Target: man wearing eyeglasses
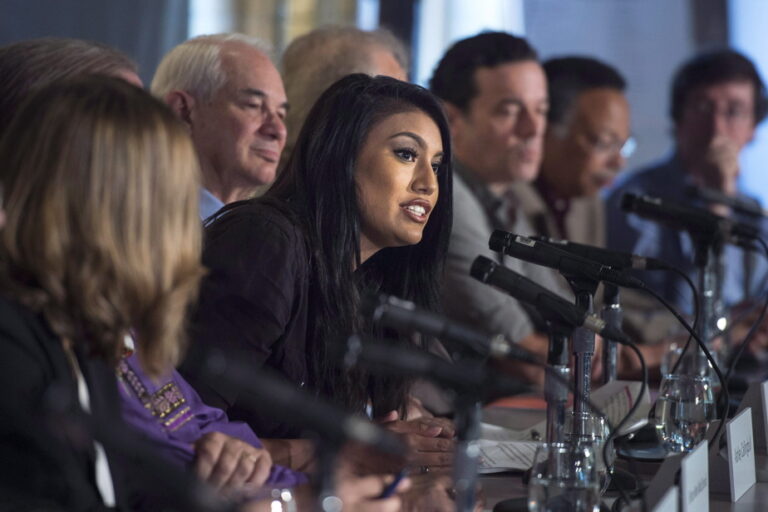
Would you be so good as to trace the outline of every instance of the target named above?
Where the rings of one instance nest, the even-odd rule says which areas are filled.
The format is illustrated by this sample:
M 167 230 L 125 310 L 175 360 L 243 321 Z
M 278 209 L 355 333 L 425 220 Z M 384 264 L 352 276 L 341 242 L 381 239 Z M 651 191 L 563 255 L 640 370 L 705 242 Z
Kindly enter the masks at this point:
M 662 259 L 695 277 L 697 273 L 694 263 L 694 246 L 689 235 L 620 211 L 621 199 L 626 192 L 640 193 L 669 199 L 678 203 L 706 207 L 721 215 L 737 215 L 721 205 L 708 205 L 690 198 L 686 190 L 691 185 L 713 188 L 727 195 L 747 199 L 738 189 L 739 156 L 743 148 L 753 139 L 756 126 L 765 118 L 768 105 L 765 86 L 753 64 L 746 57 L 732 50 L 722 50 L 697 56 L 685 63 L 677 72 L 672 84 L 670 113 L 674 126 L 675 147 L 672 156 L 662 163 L 625 176 L 606 197 L 608 247 Z M 718 290 L 723 308 L 729 308 L 762 291 L 757 289 L 767 271 L 764 259 L 754 257 L 735 247 L 726 246 L 722 256 L 721 284 Z M 686 313 L 692 313 L 692 296 L 680 280 L 656 273 L 647 273 L 643 279 Z
M 538 234 L 598 246 L 605 246 L 605 223 L 603 205 L 598 195 L 602 188 L 612 183 L 617 174 L 624 166 L 634 144 L 630 136 L 630 108 L 624 93 L 626 84 L 619 72 L 612 67 L 595 59 L 583 57 L 565 57 L 548 60 L 543 66 L 548 80 L 550 105 L 542 160 L 538 177 L 531 183 L 515 183 L 514 188 L 522 209 Z

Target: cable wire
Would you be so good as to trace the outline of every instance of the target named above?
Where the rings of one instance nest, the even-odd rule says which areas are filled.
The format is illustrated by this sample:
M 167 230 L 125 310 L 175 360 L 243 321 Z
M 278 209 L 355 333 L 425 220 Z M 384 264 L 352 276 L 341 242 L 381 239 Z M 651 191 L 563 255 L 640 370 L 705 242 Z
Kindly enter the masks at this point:
M 738 361 L 741 357 L 745 349 L 759 328 L 765 317 L 768 306 L 768 293 L 764 292 L 765 296 L 763 306 L 758 316 L 757 320 L 753 323 L 745 337 L 739 345 L 735 352 L 733 352 L 729 366 L 725 375 L 725 380 L 724 387 L 727 387 L 732 373 Z M 757 239 L 768 259 L 768 244 L 761 238 L 757 238 Z M 735 325 L 735 321 L 734 323 L 730 325 Z
M 634 414 L 639 407 L 647 390 L 647 385 L 648 379 L 646 363 L 642 354 L 638 348 L 634 343 L 624 344 L 635 352 L 641 365 L 642 373 L 641 388 L 638 398 L 624 417 L 618 424 L 615 429 L 611 429 L 603 447 L 603 460 L 607 462 L 607 456 L 609 444 L 616 438 L 622 428 Z M 629 503 L 629 497 L 625 490 L 616 481 L 618 489 L 622 499 Z M 644 493 L 641 494 L 642 508 L 643 512 L 646 510 L 647 506 Z

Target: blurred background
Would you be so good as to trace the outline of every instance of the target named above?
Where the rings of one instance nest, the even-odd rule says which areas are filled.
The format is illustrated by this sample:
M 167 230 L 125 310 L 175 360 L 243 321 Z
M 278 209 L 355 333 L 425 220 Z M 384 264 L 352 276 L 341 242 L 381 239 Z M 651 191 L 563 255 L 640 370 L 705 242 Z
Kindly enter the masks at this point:
M 595 56 L 619 68 L 629 83 L 628 97 L 632 108 L 632 130 L 638 145 L 626 169 L 630 170 L 666 156 L 671 146 L 668 94 L 672 73 L 680 63 L 698 51 L 729 44 L 754 60 L 765 80 L 768 73 L 768 0 L 109 0 L 0 0 L 0 44 L 40 36 L 64 36 L 100 41 L 126 52 L 138 62 L 143 80 L 148 84 L 162 55 L 179 42 L 196 35 L 237 30 L 271 42 L 276 62 L 291 39 L 322 25 L 355 25 L 366 30 L 384 26 L 403 40 L 411 50 L 411 80 L 426 86 L 435 64 L 447 47 L 457 40 L 486 29 L 503 30 L 528 37 L 543 59 L 555 56 L 577 54 Z M 744 155 L 742 182 L 745 189 L 768 205 L 768 128 L 765 122 Z

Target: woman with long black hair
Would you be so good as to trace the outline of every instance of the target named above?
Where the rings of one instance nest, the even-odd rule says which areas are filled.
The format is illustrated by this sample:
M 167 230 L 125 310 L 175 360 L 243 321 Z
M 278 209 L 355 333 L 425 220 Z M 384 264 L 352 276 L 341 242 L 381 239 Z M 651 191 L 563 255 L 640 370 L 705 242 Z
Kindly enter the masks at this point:
M 190 342 L 234 351 L 256 368 L 268 365 L 296 383 L 361 414 L 369 408 L 373 418 L 405 419 L 409 383 L 403 379 L 374 377 L 361 370 L 345 370 L 333 352 L 333 345 L 354 333 L 374 333 L 373 325 L 359 314 L 362 294 L 370 292 L 393 294 L 434 310 L 438 301 L 439 277 L 451 227 L 451 152 L 448 126 L 438 101 L 424 88 L 394 79 L 357 74 L 343 78 L 324 93 L 309 114 L 287 167 L 264 197 L 228 205 L 207 228 L 203 262 L 211 270 L 201 289 L 201 298 L 193 318 Z M 249 411 L 239 407 L 238 391 L 187 373 L 187 377 L 208 403 L 226 409 L 231 418 L 247 421 L 262 438 L 297 438 L 302 432 L 270 417 L 270 411 Z M 419 453 L 413 464 L 443 466 L 450 463 L 452 427 L 446 422 L 423 420 L 417 422 L 391 421 L 393 430 L 411 434 L 411 443 Z

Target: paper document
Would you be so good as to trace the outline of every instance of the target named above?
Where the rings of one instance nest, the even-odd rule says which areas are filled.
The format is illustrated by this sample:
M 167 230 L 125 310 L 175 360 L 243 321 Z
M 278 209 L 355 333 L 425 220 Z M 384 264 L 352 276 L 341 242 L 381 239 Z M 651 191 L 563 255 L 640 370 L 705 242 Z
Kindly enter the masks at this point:
M 480 440 L 483 444 L 487 444 L 497 442 L 526 441 L 532 441 L 530 429 L 523 430 L 519 431 L 488 423 L 481 423 Z
M 641 382 L 615 380 L 591 392 L 590 399 L 603 412 L 614 427 L 620 422 L 639 398 Z M 546 419 L 525 430 L 514 430 L 486 423 L 481 424 L 481 440 L 498 442 L 517 441 L 538 441 L 543 440 L 546 432 Z M 645 395 L 641 400 L 641 404 L 633 416 L 624 426 L 618 435 L 624 435 L 639 429 L 647 423 L 647 418 L 651 405 L 647 389 Z
M 612 426 L 616 427 L 640 397 L 639 396 L 641 385 L 640 381 L 629 381 L 615 380 L 591 391 L 590 399 L 605 415 Z M 619 437 L 639 429 L 647 423 L 647 418 L 651 405 L 648 389 L 641 399 L 641 404 L 633 415 L 618 433 Z M 546 432 L 546 419 L 528 430 L 530 431 Z
M 647 423 L 647 418 L 651 405 L 649 394 L 647 388 L 644 396 L 640 397 L 641 382 L 635 381 L 628 381 L 616 380 L 608 383 L 592 392 L 590 398 L 604 413 L 615 428 L 638 400 L 642 402 L 634 414 L 619 432 L 618 435 L 625 435 L 642 427 Z
M 534 442 L 511 441 L 509 442 L 495 442 L 481 441 L 478 446 L 480 450 L 479 469 L 479 473 L 491 473 L 512 470 L 526 470 L 532 467 L 535 453 L 538 443 Z

